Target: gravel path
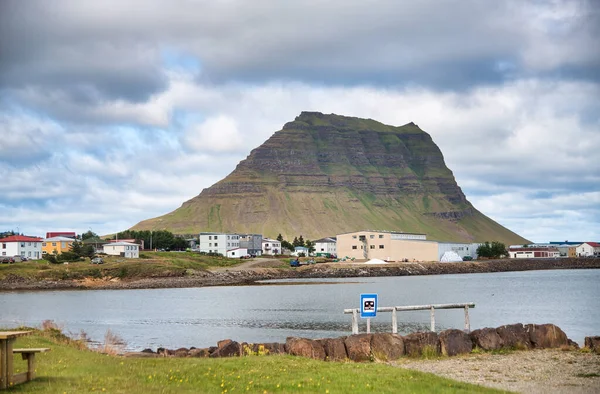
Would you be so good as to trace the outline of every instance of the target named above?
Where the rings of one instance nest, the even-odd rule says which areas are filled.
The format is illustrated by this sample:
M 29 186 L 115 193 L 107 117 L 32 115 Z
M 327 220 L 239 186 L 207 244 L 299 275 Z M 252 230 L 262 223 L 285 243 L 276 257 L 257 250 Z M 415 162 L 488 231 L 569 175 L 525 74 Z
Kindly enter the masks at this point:
M 519 351 L 506 354 L 471 354 L 463 356 L 430 360 L 412 359 L 402 359 L 393 364 L 401 367 L 430 373 L 457 380 L 510 391 L 525 393 L 600 393 L 600 355 L 578 351 L 564 351 L 554 349 L 550 350 Z

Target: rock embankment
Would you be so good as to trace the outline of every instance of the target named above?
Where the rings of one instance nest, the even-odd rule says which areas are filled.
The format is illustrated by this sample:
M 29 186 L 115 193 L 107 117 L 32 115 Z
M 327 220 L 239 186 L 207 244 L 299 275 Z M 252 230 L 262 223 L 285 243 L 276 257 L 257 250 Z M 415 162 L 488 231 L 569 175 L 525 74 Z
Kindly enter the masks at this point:
M 486 328 L 467 333 L 461 330 L 451 329 L 440 332 L 416 332 L 404 336 L 388 333 L 359 334 L 336 338 L 314 339 L 288 337 L 285 343 L 269 343 L 251 344 L 227 339 L 218 342 L 217 346 L 208 348 L 181 348 L 173 350 L 159 348 L 156 352 L 150 349 L 139 352 L 126 353 L 125 357 L 228 357 L 252 355 L 287 354 L 329 361 L 351 360 L 357 362 L 380 360 L 385 361 L 397 360 L 403 356 L 415 357 L 426 356 L 452 356 L 471 353 L 475 348 L 487 351 L 505 349 L 517 350 L 550 349 L 576 350 L 580 347 L 568 337 L 559 327 L 553 324 L 530 324 L 524 325 L 519 323 L 493 328 Z M 585 346 L 591 346 L 590 351 L 600 354 L 600 337 L 587 337 Z
M 600 258 L 564 258 L 562 259 L 509 259 L 453 263 L 426 262 L 428 263 L 393 263 L 382 265 L 366 265 L 359 263 L 325 263 L 295 268 L 241 268 L 233 267 L 225 270 L 221 269 L 213 271 L 196 271 L 190 270 L 181 276 L 158 276 L 129 279 L 107 278 L 80 280 L 39 280 L 24 278 L 14 274 L 10 274 L 0 281 L 0 290 L 88 289 L 128 289 L 173 288 L 233 285 L 253 285 L 260 281 L 280 279 L 376 277 L 395 276 L 460 274 L 539 270 L 568 269 L 600 269 Z

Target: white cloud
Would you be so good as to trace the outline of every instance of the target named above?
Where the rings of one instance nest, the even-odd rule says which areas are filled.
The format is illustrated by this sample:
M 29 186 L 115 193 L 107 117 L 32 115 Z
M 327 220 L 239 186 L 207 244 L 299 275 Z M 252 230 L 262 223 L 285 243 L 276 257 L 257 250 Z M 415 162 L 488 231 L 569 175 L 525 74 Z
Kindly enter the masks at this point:
M 242 146 L 242 137 L 238 130 L 235 119 L 222 115 L 216 115 L 216 116 L 208 118 L 202 123 L 191 125 L 186 131 L 184 139 L 184 143 L 193 150 L 200 152 L 234 152 L 239 150 Z

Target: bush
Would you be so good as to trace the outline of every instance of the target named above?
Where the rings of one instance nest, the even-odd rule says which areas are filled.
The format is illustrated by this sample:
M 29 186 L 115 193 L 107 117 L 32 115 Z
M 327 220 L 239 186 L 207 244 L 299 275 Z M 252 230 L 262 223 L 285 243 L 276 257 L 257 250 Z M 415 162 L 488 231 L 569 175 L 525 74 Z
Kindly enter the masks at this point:
M 47 254 L 43 254 L 43 259 L 46 260 L 52 264 L 60 264 L 57 259 L 55 255 L 53 254 L 45 253 Z

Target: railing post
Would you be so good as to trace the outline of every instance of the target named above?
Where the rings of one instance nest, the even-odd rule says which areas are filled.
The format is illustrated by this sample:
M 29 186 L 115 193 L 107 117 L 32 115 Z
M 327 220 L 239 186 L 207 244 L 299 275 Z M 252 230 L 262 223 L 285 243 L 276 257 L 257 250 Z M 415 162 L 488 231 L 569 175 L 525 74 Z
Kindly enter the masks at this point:
M 435 317 L 434 306 L 432 305 L 430 310 L 431 324 L 431 331 L 434 332 L 435 332 Z
M 397 312 L 395 306 L 392 311 L 392 333 L 397 334 L 398 330 L 397 323 Z
M 358 329 L 358 312 L 355 308 L 352 312 L 352 334 L 358 334 L 359 330 Z
M 468 334 L 470 331 L 470 325 L 469 310 L 469 306 L 467 305 L 466 304 L 464 308 L 465 314 L 465 330 Z

